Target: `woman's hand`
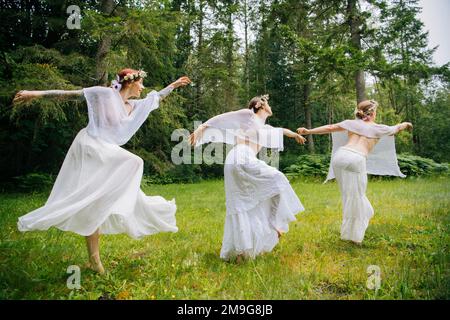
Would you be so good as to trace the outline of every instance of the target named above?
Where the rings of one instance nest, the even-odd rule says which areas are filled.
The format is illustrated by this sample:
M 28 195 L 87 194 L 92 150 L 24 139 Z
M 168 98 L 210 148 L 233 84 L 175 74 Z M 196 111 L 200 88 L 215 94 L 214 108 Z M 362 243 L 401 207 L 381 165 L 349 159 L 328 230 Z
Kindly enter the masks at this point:
M 196 143 L 200 138 L 202 136 L 203 132 L 206 128 L 206 126 L 205 125 L 201 125 L 189 136 L 189 140 L 190 145 L 195 146 Z
M 294 134 L 294 138 L 298 144 L 303 144 L 301 145 L 305 144 L 306 140 L 307 139 L 302 136 L 303 135 L 298 134 Z
M 301 135 L 307 135 L 309 134 L 309 130 L 308 129 L 304 127 L 301 127 L 297 129 L 297 133 Z
M 413 127 L 412 123 L 408 122 L 403 122 L 402 124 L 404 129 L 411 130 L 413 129 Z
M 290 138 L 294 138 L 298 144 L 303 144 L 307 141 L 306 140 L 304 137 L 297 133 L 295 133 L 292 131 L 288 129 L 283 129 L 283 134 Z
M 184 76 L 172 83 L 172 85 L 175 89 L 176 88 L 185 86 L 191 83 L 192 82 L 189 77 L 185 76 Z
M 34 91 L 22 90 L 23 91 L 19 91 L 15 96 L 13 100 L 13 104 L 16 105 L 18 105 L 32 101 L 32 100 L 37 98 L 40 97 L 39 93 L 38 91 Z

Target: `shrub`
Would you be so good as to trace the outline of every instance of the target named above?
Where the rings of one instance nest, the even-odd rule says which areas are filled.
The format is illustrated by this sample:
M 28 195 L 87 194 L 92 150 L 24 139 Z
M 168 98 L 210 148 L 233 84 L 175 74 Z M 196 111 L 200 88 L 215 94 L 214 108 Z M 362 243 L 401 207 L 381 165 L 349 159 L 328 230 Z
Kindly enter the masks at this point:
M 438 163 L 431 159 L 430 159 L 405 153 L 398 155 L 398 160 L 401 171 L 408 176 L 436 175 L 442 174 L 447 175 L 449 172 L 449 163 Z
M 199 165 L 189 165 L 185 164 L 183 165 L 178 165 L 174 166 L 169 170 L 163 173 L 159 174 L 146 175 L 143 179 L 143 183 L 150 184 L 160 184 L 183 183 L 192 183 L 201 181 L 203 176 Z
M 450 172 L 448 163 L 438 163 L 431 159 L 430 159 L 405 153 L 398 155 L 398 161 L 401 172 L 408 176 L 417 176 L 448 175 Z M 288 177 L 316 177 L 325 178 L 328 172 L 330 157 L 329 155 L 318 155 L 304 155 L 298 156 L 294 164 L 290 165 L 283 170 Z M 390 177 L 382 177 L 383 179 Z
M 313 154 L 311 155 L 304 155 L 298 156 L 296 162 L 283 170 L 288 177 L 325 177 L 327 174 L 329 165 L 330 157 L 329 155 Z
M 160 173 L 145 175 L 142 182 L 144 184 L 194 183 L 206 179 L 223 178 L 223 165 L 176 165 Z M 282 170 L 288 178 L 300 178 L 325 179 L 328 171 L 330 159 L 330 155 L 315 154 L 311 155 L 302 155 L 298 156 L 294 160 L 291 156 L 288 162 L 293 163 Z M 440 175 L 450 175 L 449 163 L 438 163 L 431 159 L 404 153 L 398 156 L 398 161 L 401 171 L 409 177 Z M 49 190 L 52 186 L 54 182 L 54 176 L 46 173 L 31 173 L 14 178 L 12 182 L 1 185 L 4 190 L 14 190 L 24 192 Z M 372 179 L 390 179 L 393 177 L 383 176 L 371 176 Z
M 30 191 L 38 191 L 50 189 L 54 183 L 54 179 L 52 175 L 44 173 L 30 173 L 25 175 L 14 178 L 14 182 L 15 188 L 19 191 L 29 192 Z

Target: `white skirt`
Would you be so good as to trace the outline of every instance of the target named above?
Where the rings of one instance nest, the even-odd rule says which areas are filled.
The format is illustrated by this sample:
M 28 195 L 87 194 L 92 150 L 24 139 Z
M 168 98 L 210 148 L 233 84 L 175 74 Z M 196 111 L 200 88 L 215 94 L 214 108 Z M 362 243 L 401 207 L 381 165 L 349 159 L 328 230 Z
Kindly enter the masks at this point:
M 366 191 L 368 179 L 366 169 L 366 156 L 358 151 L 345 147 L 340 147 L 332 159 L 332 166 L 342 195 L 343 217 L 343 222 L 341 228 L 341 239 L 354 241 L 359 243 L 363 241 L 365 233 L 370 220 L 374 213 L 373 207 L 366 196 Z
M 223 240 L 220 258 L 227 260 L 240 254 L 253 258 L 262 253 L 271 251 L 278 242 L 278 235 L 276 230 L 287 232 L 289 222 L 296 220 L 295 214 L 305 210 L 284 174 L 257 158 L 255 152 L 249 147 L 239 143 L 228 154 L 225 163 L 224 169 L 227 215 L 226 216 Z
M 168 201 L 159 196 L 147 196 L 141 191 L 140 186 L 143 170 L 143 160 L 137 156 L 118 146 L 90 136 L 83 128 L 75 138 L 66 156 L 50 195 L 45 205 L 19 218 L 18 227 L 20 231 L 46 230 L 53 226 L 64 231 L 71 231 L 84 236 L 92 235 L 98 228 L 101 234 L 114 234 L 125 233 L 134 238 L 140 238 L 144 236 L 161 232 L 174 232 L 178 231 L 175 217 L 176 205 L 174 200 Z

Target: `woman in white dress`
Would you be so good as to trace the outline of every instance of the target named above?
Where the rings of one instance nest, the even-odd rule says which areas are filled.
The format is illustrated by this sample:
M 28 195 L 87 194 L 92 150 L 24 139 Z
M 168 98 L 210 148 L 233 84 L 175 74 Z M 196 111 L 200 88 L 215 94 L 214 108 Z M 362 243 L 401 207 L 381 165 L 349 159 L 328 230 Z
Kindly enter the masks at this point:
M 235 145 L 225 159 L 224 171 L 226 202 L 226 216 L 223 240 L 220 257 L 225 260 L 236 257 L 238 264 L 245 257 L 253 258 L 262 253 L 271 251 L 278 242 L 282 232 L 288 232 L 288 223 L 295 220 L 295 215 L 304 209 L 301 203 L 284 174 L 256 157 L 262 147 L 283 150 L 283 135 L 295 139 L 299 144 L 304 144 L 305 140 L 302 136 L 287 129 L 275 128 L 265 124 L 266 119 L 272 115 L 267 96 L 253 98 L 250 102 L 248 108 L 222 114 L 212 118 L 196 129 L 190 137 L 190 143 L 197 146 L 209 142 L 220 142 Z
M 372 100 L 367 100 L 359 103 L 355 111 L 356 119 L 343 121 L 336 124 L 327 125 L 313 129 L 299 128 L 297 132 L 304 135 L 315 134 L 325 134 L 332 133 L 333 149 L 327 181 L 336 177 L 342 197 L 343 215 L 343 220 L 341 228 L 341 239 L 351 241 L 357 244 L 361 244 L 370 220 L 374 213 L 372 206 L 366 195 L 367 181 L 367 174 L 406 177 L 399 169 L 396 156 L 394 135 L 403 130 L 412 128 L 412 123 L 406 122 L 392 126 L 375 123 L 377 102 Z
M 92 87 L 79 90 L 20 91 L 15 97 L 14 103 L 29 102 L 35 98 L 56 99 L 85 99 L 87 103 L 89 120 L 88 126 L 78 133 L 67 154 L 48 199 L 45 205 L 19 218 L 18 227 L 19 231 L 46 230 L 53 226 L 64 231 L 71 231 L 86 237 L 90 267 L 100 273 L 105 272 L 100 258 L 99 245 L 100 234 L 112 234 L 125 233 L 135 239 L 160 232 L 177 232 L 176 219 L 175 220 L 176 205 L 174 200 L 168 201 L 159 196 L 146 196 L 139 187 L 143 173 L 143 159 L 120 147 L 131 138 L 147 118 L 150 112 L 158 108 L 160 100 L 167 96 L 173 89 L 190 83 L 190 79 L 184 76 L 159 92 L 151 91 L 145 99 L 133 100 L 128 98 L 139 97 L 143 88 L 143 78 L 147 75 L 143 70 L 123 69 L 118 75 L 111 88 L 103 87 Z

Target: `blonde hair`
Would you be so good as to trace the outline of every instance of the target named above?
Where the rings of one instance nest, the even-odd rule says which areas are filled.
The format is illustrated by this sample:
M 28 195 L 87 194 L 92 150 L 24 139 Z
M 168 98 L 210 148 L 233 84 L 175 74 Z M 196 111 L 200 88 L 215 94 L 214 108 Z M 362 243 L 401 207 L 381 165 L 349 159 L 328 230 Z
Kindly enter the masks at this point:
M 362 120 L 367 121 L 370 116 L 375 112 L 378 106 L 377 102 L 373 100 L 366 100 L 361 102 L 360 102 L 355 110 L 355 117 Z

